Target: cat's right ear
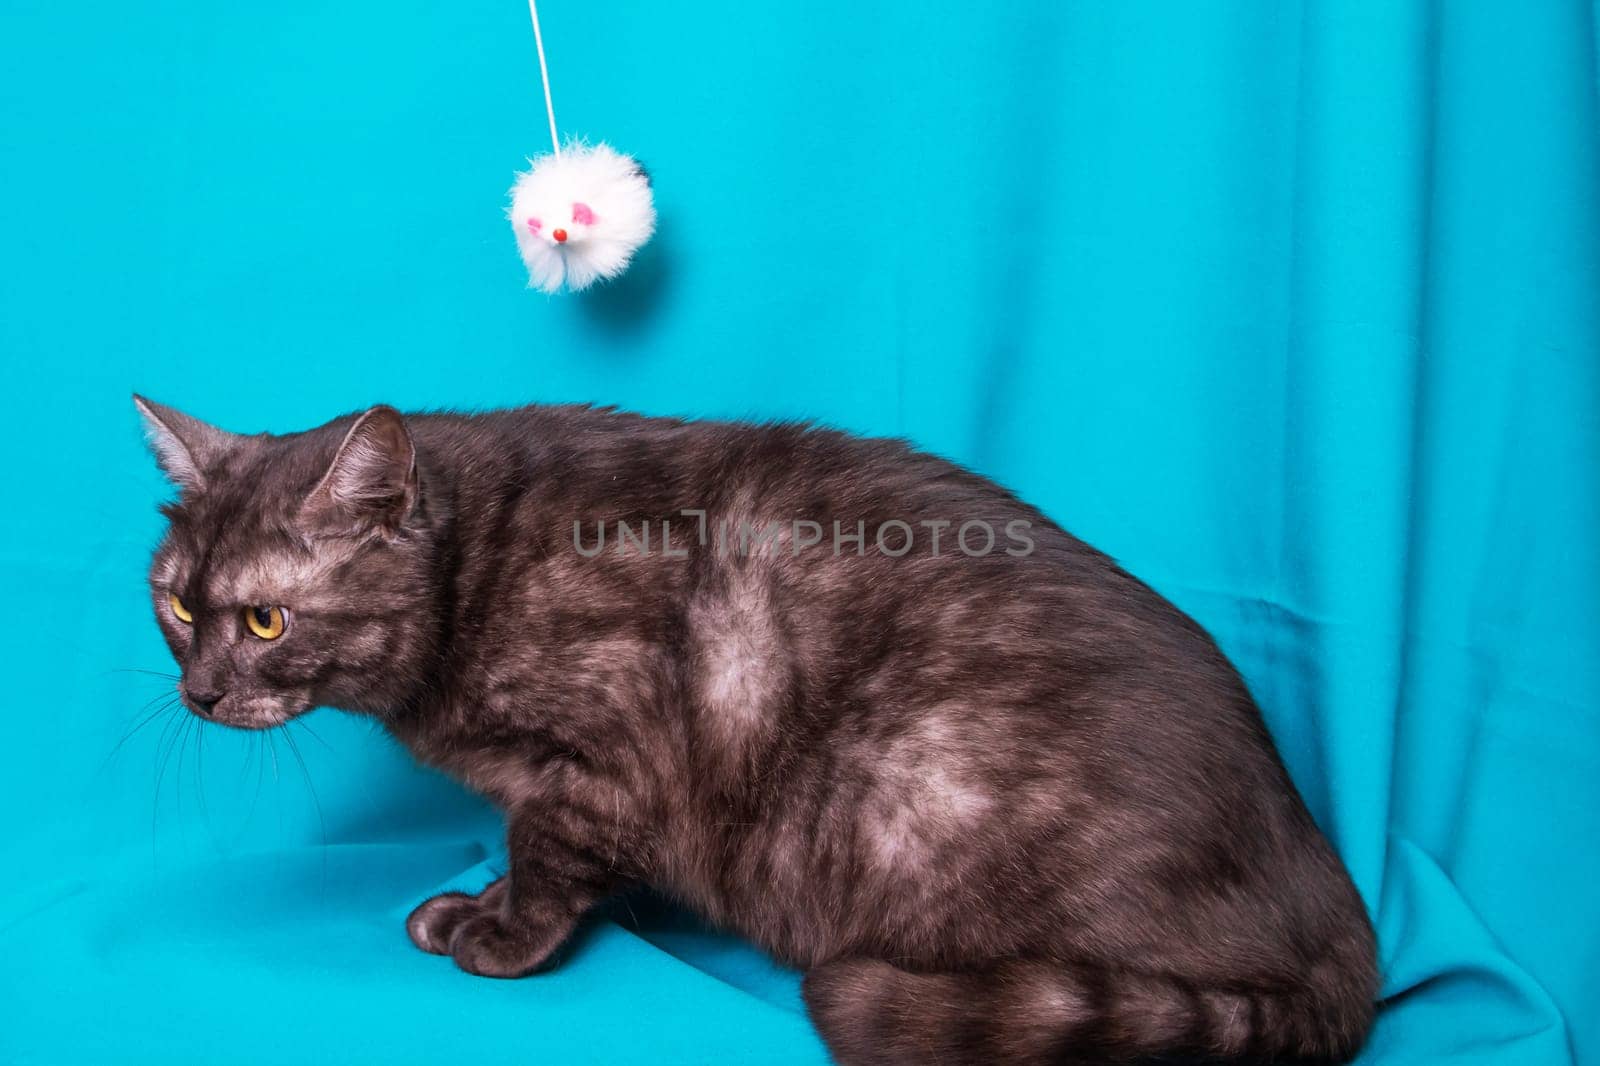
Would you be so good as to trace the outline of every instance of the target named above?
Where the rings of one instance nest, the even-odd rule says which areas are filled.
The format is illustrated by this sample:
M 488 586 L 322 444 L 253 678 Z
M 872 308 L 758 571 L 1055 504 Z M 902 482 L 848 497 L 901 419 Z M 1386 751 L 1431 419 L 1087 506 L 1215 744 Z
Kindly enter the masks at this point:
M 417 500 L 418 482 L 415 448 L 403 416 L 391 406 L 379 405 L 368 410 L 353 422 L 325 474 L 300 507 L 299 520 L 302 528 L 316 535 L 359 535 L 375 531 L 394 536 L 403 528 Z
M 134 394 L 133 401 L 143 419 L 146 437 L 159 465 L 169 479 L 186 492 L 198 492 L 204 489 L 204 471 L 233 446 L 235 435 L 184 414 L 174 409 Z

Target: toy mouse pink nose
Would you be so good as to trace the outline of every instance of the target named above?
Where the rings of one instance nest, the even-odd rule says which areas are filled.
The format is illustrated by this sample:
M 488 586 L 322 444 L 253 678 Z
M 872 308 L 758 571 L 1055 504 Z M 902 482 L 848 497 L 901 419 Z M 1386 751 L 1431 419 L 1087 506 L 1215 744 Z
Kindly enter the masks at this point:
M 567 240 L 568 236 L 567 231 L 561 227 L 553 230 L 551 235 L 556 242 L 563 243 Z

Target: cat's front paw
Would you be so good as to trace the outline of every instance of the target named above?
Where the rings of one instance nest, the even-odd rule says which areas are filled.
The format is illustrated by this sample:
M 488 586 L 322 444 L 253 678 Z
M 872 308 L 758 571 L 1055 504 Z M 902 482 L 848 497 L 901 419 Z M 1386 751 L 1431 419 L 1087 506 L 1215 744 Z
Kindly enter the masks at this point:
M 455 927 L 449 951 L 460 968 L 475 975 L 502 978 L 513 978 L 525 976 L 539 969 L 550 953 L 542 938 L 520 933 L 508 928 L 497 913 L 488 912 L 470 918 Z
M 452 938 L 456 930 L 467 921 L 482 914 L 484 908 L 478 897 L 458 892 L 447 892 L 430 898 L 413 910 L 406 920 L 407 933 L 414 944 L 423 951 L 440 955 L 450 954 Z
M 418 948 L 430 953 L 442 955 L 450 954 L 450 946 L 455 930 L 468 919 L 498 909 L 505 897 L 508 881 L 506 877 L 501 877 L 488 885 L 477 895 L 458 892 L 447 892 L 430 898 L 413 910 L 407 919 L 406 926 L 409 937 Z

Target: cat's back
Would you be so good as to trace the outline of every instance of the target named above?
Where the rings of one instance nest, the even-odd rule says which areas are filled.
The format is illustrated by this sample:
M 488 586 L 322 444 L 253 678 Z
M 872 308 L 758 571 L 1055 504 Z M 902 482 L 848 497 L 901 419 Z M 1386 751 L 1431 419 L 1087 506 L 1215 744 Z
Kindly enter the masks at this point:
M 422 447 L 439 457 L 456 477 L 492 479 L 512 474 L 526 481 L 536 479 L 547 497 L 585 499 L 616 511 L 646 503 L 659 512 L 736 504 L 768 511 L 811 506 L 815 516 L 848 507 L 860 512 L 898 508 L 914 514 L 941 500 L 966 503 L 987 502 L 1000 513 L 1041 517 L 995 483 L 895 438 L 865 437 L 807 422 L 759 422 L 658 417 L 587 405 L 534 405 L 477 414 L 423 414 L 410 417 Z
M 1137 641 L 1146 652 L 1179 645 L 1198 656 L 1220 659 L 1200 627 L 1110 560 L 992 481 L 897 439 L 863 437 L 810 424 L 688 420 L 642 416 L 607 408 L 540 405 L 475 415 L 415 416 L 420 460 L 448 484 L 458 536 L 468 563 L 481 563 L 505 585 L 539 584 L 548 597 L 575 596 L 595 606 L 609 594 L 624 599 L 634 619 L 655 618 L 664 625 L 714 616 L 753 626 L 752 604 L 770 616 L 798 657 L 812 645 L 830 663 L 899 638 L 898 659 L 929 646 L 987 645 L 1009 663 L 1030 656 L 1059 657 L 1080 639 L 1084 657 L 1101 653 L 1109 629 L 1123 648 Z

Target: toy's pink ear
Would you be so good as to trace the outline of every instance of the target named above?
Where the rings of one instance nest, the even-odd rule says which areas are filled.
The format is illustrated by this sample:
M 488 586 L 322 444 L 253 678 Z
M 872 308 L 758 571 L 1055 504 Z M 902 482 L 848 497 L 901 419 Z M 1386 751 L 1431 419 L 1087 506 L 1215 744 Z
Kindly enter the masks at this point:
M 575 224 L 592 225 L 595 221 L 595 215 L 589 206 L 581 202 L 575 202 L 573 206 L 572 219 Z
M 535 217 L 529 217 L 525 224 L 530 231 L 535 234 L 539 234 L 542 226 L 541 220 Z

